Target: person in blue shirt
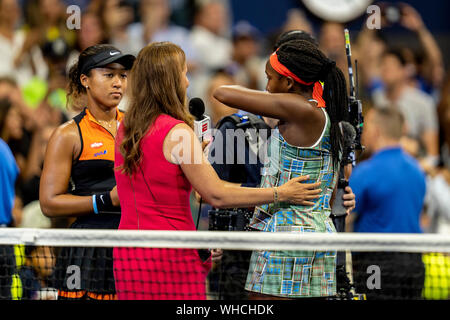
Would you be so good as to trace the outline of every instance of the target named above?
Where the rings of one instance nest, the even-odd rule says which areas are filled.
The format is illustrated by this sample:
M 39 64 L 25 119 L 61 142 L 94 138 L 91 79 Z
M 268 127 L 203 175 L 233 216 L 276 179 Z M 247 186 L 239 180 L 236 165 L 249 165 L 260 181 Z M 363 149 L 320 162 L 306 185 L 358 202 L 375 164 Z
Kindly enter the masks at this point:
M 357 200 L 354 216 L 354 231 L 369 233 L 421 233 L 420 218 L 424 202 L 426 187 L 425 175 L 415 159 L 402 150 L 400 146 L 400 140 L 404 131 L 404 120 L 402 114 L 394 107 L 384 109 L 371 109 L 366 116 L 362 140 L 363 144 L 373 153 L 371 158 L 357 165 L 352 174 L 349 182 Z M 368 299 L 411 299 L 420 298 L 424 279 L 424 269 L 421 254 L 413 253 L 353 253 L 352 257 L 355 281 L 357 292 L 366 293 Z M 371 273 L 367 271 L 370 265 L 379 266 L 381 271 L 381 288 L 369 289 L 367 285 L 367 280 Z
M 354 232 L 399 233 L 422 233 L 419 222 L 423 206 L 426 188 L 425 175 L 418 162 L 400 148 L 400 139 L 402 135 L 403 118 L 398 111 L 391 109 L 371 109 L 366 117 L 363 136 L 363 144 L 373 153 L 372 157 L 356 166 L 350 178 L 350 185 L 358 200 L 354 211 L 357 215 L 354 226 Z
M 0 138 L 0 207 L 0 226 L 9 226 L 12 222 L 12 210 L 14 205 L 15 193 L 15 182 L 18 176 L 19 170 L 13 155 L 10 149 L 6 143 Z
M 17 164 L 11 151 L 7 144 L 0 138 L 0 228 L 12 226 L 11 225 L 13 221 L 12 213 L 15 197 L 15 184 L 19 171 Z M 11 299 L 11 289 L 12 277 L 15 272 L 15 258 L 13 246 L 0 246 L 0 299 Z

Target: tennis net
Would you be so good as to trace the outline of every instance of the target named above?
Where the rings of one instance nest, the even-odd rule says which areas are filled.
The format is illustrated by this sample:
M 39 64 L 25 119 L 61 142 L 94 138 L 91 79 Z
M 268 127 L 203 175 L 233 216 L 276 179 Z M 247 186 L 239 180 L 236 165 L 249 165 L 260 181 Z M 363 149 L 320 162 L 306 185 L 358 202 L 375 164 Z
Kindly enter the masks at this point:
M 95 300 L 136 299 L 190 299 L 233 300 L 317 297 L 340 300 L 353 299 L 450 299 L 450 236 L 431 234 L 369 234 L 347 233 L 330 234 L 314 233 L 287 233 L 203 231 L 91 230 L 3 228 L 0 232 L 0 299 L 25 300 L 68 300 L 91 299 Z M 213 260 L 210 256 L 210 249 L 221 249 L 222 253 L 217 250 Z

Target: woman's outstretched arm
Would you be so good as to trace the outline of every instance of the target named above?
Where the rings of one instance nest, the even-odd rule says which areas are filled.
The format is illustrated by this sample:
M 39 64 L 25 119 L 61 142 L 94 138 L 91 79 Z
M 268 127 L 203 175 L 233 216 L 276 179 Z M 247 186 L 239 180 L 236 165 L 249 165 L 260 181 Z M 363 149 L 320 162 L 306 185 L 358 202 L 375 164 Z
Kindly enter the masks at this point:
M 46 151 L 43 170 L 40 183 L 40 196 L 39 198 L 42 211 L 48 217 L 68 217 L 92 214 L 94 210 L 92 200 L 92 196 L 80 196 L 69 194 L 68 189 L 74 154 L 77 154 L 76 148 L 76 144 L 79 139 L 78 130 L 74 124 L 70 122 L 62 125 L 54 131 L 49 141 Z M 119 205 L 116 187 L 110 193 L 113 205 Z
M 46 152 L 40 186 L 40 203 L 43 214 L 49 217 L 85 215 L 93 212 L 92 198 L 87 196 L 85 197 L 71 195 L 67 193 L 73 159 L 73 155 L 77 138 L 77 132 L 72 124 L 64 124 L 55 130 L 49 141 Z
M 279 202 L 287 202 L 305 205 L 314 205 L 313 201 L 319 197 L 321 190 L 316 188 L 320 187 L 320 182 L 311 184 L 303 182 L 309 178 L 305 177 L 300 177 L 292 179 L 282 186 L 278 187 L 276 191 L 271 188 L 248 188 L 240 187 L 235 184 L 224 181 L 220 179 L 204 155 L 200 143 L 191 128 L 185 124 L 178 124 L 167 135 L 164 142 L 164 154 L 167 160 L 180 165 L 183 172 L 196 191 L 209 203 L 215 207 L 222 208 L 246 207 L 274 202 L 274 197 L 277 197 Z M 277 191 L 277 195 L 273 194 Z
M 301 95 L 293 93 L 271 93 L 263 91 L 248 89 L 244 87 L 235 85 L 229 86 L 221 86 L 214 91 L 213 96 L 222 103 L 230 107 L 247 111 L 251 113 L 267 117 L 279 119 L 288 122 L 301 122 L 308 118 L 322 119 L 323 114 L 319 109 L 314 107 Z

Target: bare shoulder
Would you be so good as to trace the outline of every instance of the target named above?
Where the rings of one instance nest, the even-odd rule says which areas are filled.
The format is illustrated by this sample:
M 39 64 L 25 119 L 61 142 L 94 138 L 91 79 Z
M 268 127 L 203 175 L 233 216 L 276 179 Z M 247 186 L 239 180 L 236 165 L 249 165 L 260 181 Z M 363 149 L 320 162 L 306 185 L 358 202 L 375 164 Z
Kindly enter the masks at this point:
M 180 138 L 185 137 L 189 137 L 194 135 L 193 129 L 190 126 L 183 122 L 183 123 L 176 124 L 176 125 L 172 127 L 172 129 L 168 132 L 166 136 L 166 140 L 169 138 L 171 140 L 175 139 L 177 142 Z
M 279 93 L 281 94 L 276 94 L 279 98 L 279 103 L 287 109 L 291 110 L 295 110 L 295 115 L 299 115 L 302 120 L 306 117 L 311 117 L 317 120 L 325 120 L 324 113 L 320 109 L 322 108 L 317 107 L 316 102 L 309 100 L 303 96 L 299 94 L 291 93 Z
M 167 161 L 173 164 L 179 164 L 178 159 L 175 159 L 173 155 L 174 150 L 178 150 L 179 153 L 183 154 L 183 147 L 184 143 L 191 140 L 191 131 L 193 136 L 193 131 L 185 122 L 174 125 L 169 131 L 164 139 L 163 146 L 163 152 L 165 157 Z
M 312 102 L 303 96 L 299 94 L 293 93 L 275 93 L 274 95 L 280 96 L 279 97 L 279 99 L 285 103 L 293 104 L 298 107 L 305 108 L 309 110 L 315 109 L 317 108 L 312 108 L 314 102 Z
M 179 123 L 175 125 L 172 129 L 172 130 L 175 129 L 184 129 L 189 130 L 193 132 L 192 128 L 184 122 L 180 123 Z
M 52 140 L 62 140 L 66 142 L 74 141 L 79 138 L 79 135 L 78 128 L 74 120 L 69 120 L 61 125 L 55 129 L 51 137 Z
M 64 152 L 69 152 L 69 151 L 73 154 L 77 153 L 81 147 L 79 131 L 77 126 L 74 120 L 69 120 L 55 129 L 49 141 L 48 148 L 56 148 Z

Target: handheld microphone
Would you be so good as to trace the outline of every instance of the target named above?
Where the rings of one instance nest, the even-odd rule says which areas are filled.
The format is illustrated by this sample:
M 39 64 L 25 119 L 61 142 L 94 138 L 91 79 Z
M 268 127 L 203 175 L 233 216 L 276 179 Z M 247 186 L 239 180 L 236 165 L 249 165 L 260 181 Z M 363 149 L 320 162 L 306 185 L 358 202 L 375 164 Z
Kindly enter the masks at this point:
M 195 117 L 194 124 L 194 131 L 196 135 L 200 141 L 207 140 L 210 138 L 211 121 L 209 116 L 205 115 L 204 116 L 205 108 L 204 102 L 201 99 L 196 97 L 197 98 L 192 98 L 189 102 L 189 110 L 191 114 Z
M 343 137 L 342 147 L 343 155 L 341 163 L 340 172 L 338 182 L 338 188 L 337 188 L 332 208 L 332 216 L 337 217 L 346 216 L 346 209 L 343 204 L 344 200 L 342 198 L 345 193 L 345 187 L 349 185 L 344 175 L 344 168 L 347 164 L 352 163 L 352 158 L 353 146 L 356 136 L 356 131 L 354 127 L 349 123 L 342 120 L 339 124 Z

